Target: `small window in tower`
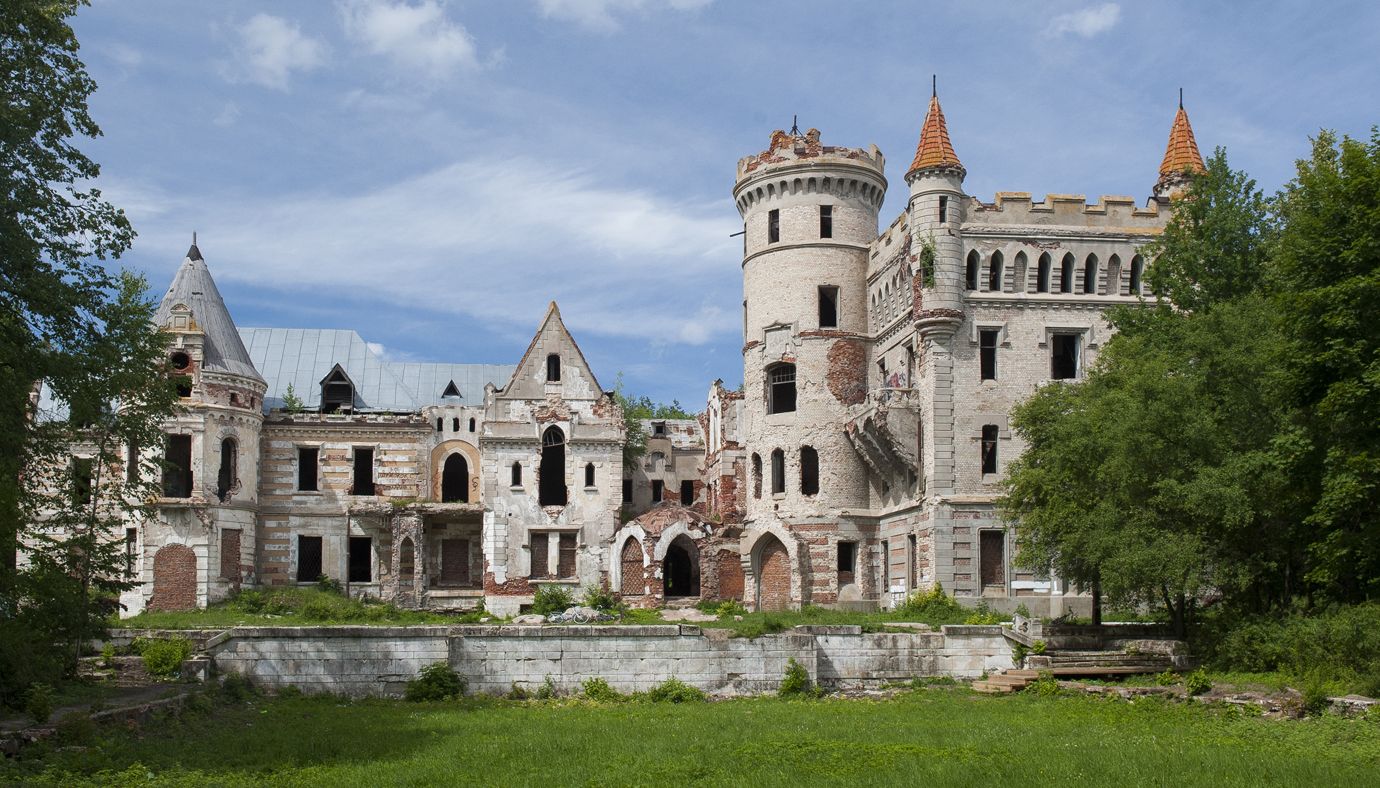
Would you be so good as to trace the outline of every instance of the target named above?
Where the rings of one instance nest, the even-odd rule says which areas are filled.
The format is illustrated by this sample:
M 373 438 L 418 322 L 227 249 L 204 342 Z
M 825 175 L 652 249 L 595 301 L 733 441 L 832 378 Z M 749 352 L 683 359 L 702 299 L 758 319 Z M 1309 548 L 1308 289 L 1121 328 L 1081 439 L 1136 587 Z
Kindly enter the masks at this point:
M 780 363 L 767 368 L 767 405 L 769 414 L 792 412 L 796 411 L 796 369 L 794 363 Z
M 451 380 L 444 389 L 442 393 L 442 398 L 458 398 L 461 396 L 458 388 L 455 382 Z
M 1049 293 L 1051 290 L 1051 274 L 1052 262 L 1049 253 L 1045 253 L 1040 256 L 1038 263 L 1037 284 L 1037 292 L 1042 293 Z
M 684 480 L 681 482 L 680 497 L 680 501 L 683 506 L 691 506 L 695 499 L 694 484 L 692 480 Z
M 452 417 L 452 432 L 460 432 L 460 421 L 459 417 Z
M 665 437 L 666 433 L 666 426 L 664 422 L 654 422 L 652 426 L 652 433 L 653 437 Z
M 819 463 L 817 451 L 809 446 L 802 446 L 800 453 L 801 491 L 803 495 L 816 495 L 819 491 Z
M 832 238 L 833 218 L 832 205 L 820 205 L 820 238 L 827 239 Z
M 170 361 L 173 369 L 180 371 L 185 370 L 190 366 L 191 360 L 190 356 L 185 352 L 181 351 L 177 351 L 171 354 Z
M 992 256 L 989 264 L 988 287 L 988 292 L 1001 292 L 1003 289 L 1002 283 L 1003 277 L 1003 257 L 1000 251 L 995 251 Z
M 981 446 L 981 467 L 984 475 L 997 473 L 997 455 L 998 425 L 984 425 L 982 429 Z
M 965 276 L 965 288 L 969 291 L 974 291 L 978 290 L 980 259 L 977 251 L 973 250 L 968 254 Z
M 436 430 L 438 433 L 443 432 L 443 417 L 437 417 L 436 422 Z
M 354 451 L 353 474 L 353 495 L 376 495 L 374 477 L 374 449 L 369 447 L 355 447 Z
M 584 472 L 584 481 L 585 487 L 590 488 L 595 487 L 595 466 L 591 463 L 587 463 Z
M 1076 264 L 1074 256 L 1070 253 L 1065 255 L 1062 261 L 1060 274 L 1061 278 L 1060 285 L 1060 293 L 1074 293 L 1074 279 Z
M 652 502 L 654 505 L 662 502 L 664 495 L 664 482 L 661 480 L 652 480 Z
M 938 199 L 938 223 L 946 223 L 948 220 L 947 216 L 948 200 L 948 196 L 940 196 Z
M 126 453 L 125 474 L 126 482 L 132 484 L 139 481 L 140 473 L 140 449 L 136 441 L 131 440 L 127 446 Z
M 980 380 L 995 380 L 997 373 L 997 346 L 1000 332 L 996 330 L 982 330 L 979 335 L 980 355 Z
M 299 447 L 298 452 L 298 491 L 318 491 L 318 469 L 319 449 L 315 447 Z
M 1097 256 L 1090 254 L 1085 261 L 1083 289 L 1083 293 L 1088 294 L 1095 294 L 1099 268 L 1099 262 Z
M 559 354 L 551 354 L 547 356 L 546 375 L 547 382 L 561 382 L 561 360 Z
M 191 466 L 192 446 L 192 436 L 184 434 L 173 434 L 167 436 L 165 451 L 165 462 L 163 478 L 163 492 L 165 497 L 174 498 L 190 498 L 193 485 L 193 474 Z
M 510 483 L 512 487 L 522 487 L 522 468 L 520 462 L 514 462 L 511 467 L 510 476 Z
M 818 309 L 819 325 L 820 329 L 829 328 L 838 328 L 838 298 L 839 288 L 834 286 L 819 286 L 818 291 Z
M 1079 359 L 1079 336 L 1075 334 L 1056 334 L 1051 337 L 1052 354 L 1051 361 L 1051 379 L 1076 379 L 1078 375 Z
M 768 243 L 777 243 L 780 239 L 780 224 L 779 209 L 771 209 L 768 215 Z
M 752 479 L 753 495 L 754 499 L 760 499 L 762 494 L 762 478 L 763 472 L 761 456 L 755 453 L 752 456 Z
M 1143 258 L 1138 255 L 1132 259 L 1130 272 L 1129 291 L 1130 295 L 1138 296 L 1142 294 Z
M 468 421 L 468 431 L 472 433 L 476 431 L 476 419 L 472 417 Z
M 785 490 L 785 471 L 784 452 L 780 449 L 775 449 L 771 455 L 771 467 L 772 473 L 771 488 L 773 494 L 784 494 Z
M 220 465 L 217 478 L 217 497 L 223 502 L 227 501 L 237 479 L 237 442 L 232 438 L 227 437 L 222 440 L 221 445 Z

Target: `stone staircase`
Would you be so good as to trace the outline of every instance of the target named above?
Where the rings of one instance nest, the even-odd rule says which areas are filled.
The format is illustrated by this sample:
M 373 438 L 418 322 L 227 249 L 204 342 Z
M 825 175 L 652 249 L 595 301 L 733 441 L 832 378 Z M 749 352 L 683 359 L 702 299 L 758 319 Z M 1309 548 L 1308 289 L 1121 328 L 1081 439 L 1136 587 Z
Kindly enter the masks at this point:
M 1123 651 L 1075 651 L 1069 650 L 1027 657 L 1025 666 L 1006 670 L 973 683 L 972 687 L 975 691 L 992 694 L 1011 693 L 1022 689 L 1038 679 L 1042 673 L 1047 673 L 1058 679 L 1090 678 L 1095 679 L 1117 678 L 1126 676 L 1159 673 L 1174 667 L 1172 658 L 1166 655 L 1134 654 Z

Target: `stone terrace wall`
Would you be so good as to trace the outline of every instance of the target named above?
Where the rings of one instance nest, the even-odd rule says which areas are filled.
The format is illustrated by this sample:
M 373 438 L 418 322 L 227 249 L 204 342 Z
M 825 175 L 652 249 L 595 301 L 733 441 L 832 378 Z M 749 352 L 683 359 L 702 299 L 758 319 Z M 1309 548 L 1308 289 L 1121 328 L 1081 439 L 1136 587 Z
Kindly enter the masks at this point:
M 470 692 L 504 693 L 515 684 L 532 690 L 549 676 L 560 689 L 574 692 L 587 678 L 602 677 L 620 691 L 646 690 L 672 676 L 709 692 L 733 694 L 776 690 L 790 658 L 798 660 L 823 686 L 855 688 L 936 675 L 970 678 L 1011 666 L 1011 649 L 997 626 L 949 626 L 941 633 L 865 633 L 853 626 L 806 627 L 753 639 L 731 638 L 727 630 L 705 630 L 692 626 L 636 626 L 524 627 L 520 626 L 237 628 L 208 644 L 219 671 L 244 673 L 259 685 L 278 688 L 293 684 L 305 691 L 360 695 L 399 694 L 405 682 L 428 664 L 446 660 L 470 683 Z

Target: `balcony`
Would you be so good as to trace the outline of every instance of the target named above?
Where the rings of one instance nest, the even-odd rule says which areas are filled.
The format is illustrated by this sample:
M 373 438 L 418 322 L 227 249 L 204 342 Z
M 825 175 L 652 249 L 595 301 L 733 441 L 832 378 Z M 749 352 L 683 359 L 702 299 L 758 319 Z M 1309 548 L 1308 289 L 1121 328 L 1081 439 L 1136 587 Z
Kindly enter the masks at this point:
M 844 424 L 845 433 L 850 443 L 873 473 L 892 482 L 903 482 L 910 476 L 921 476 L 921 418 L 919 393 L 913 388 L 883 388 L 869 391 L 865 402 L 853 408 L 853 416 Z

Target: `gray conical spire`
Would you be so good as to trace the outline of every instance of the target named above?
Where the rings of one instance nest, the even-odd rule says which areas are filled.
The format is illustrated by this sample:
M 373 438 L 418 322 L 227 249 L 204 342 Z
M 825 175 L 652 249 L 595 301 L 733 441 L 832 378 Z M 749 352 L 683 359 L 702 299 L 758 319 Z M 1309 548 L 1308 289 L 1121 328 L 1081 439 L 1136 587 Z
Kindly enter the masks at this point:
M 197 245 L 194 241 L 155 314 L 154 323 L 160 327 L 168 325 L 172 310 L 178 303 L 188 307 L 197 326 L 204 334 L 204 356 L 202 368 L 206 370 L 234 374 L 262 381 L 263 379 L 254 366 Z

